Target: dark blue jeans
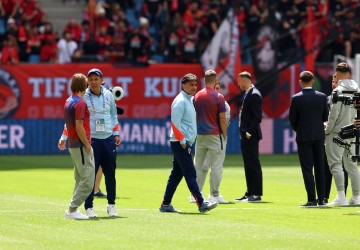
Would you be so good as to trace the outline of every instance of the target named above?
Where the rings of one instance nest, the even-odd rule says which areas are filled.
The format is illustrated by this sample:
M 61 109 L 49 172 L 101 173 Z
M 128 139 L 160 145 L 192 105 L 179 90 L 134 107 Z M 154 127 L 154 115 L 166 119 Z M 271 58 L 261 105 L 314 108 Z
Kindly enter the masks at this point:
M 164 195 L 163 204 L 167 205 L 171 204 L 172 199 L 177 187 L 184 176 L 188 187 L 190 191 L 194 197 L 198 206 L 200 206 L 204 201 L 199 189 L 198 184 L 196 180 L 196 172 L 195 167 L 193 163 L 191 151 L 191 147 L 188 143 L 184 150 L 181 145 L 178 141 L 176 142 L 171 142 L 171 148 L 174 156 L 173 161 L 173 168 L 170 175 L 167 183 L 166 190 Z
M 116 180 L 115 176 L 116 162 L 116 148 L 115 143 L 114 136 L 111 136 L 105 139 L 97 139 L 93 138 L 91 139 L 92 143 L 91 144 L 93 148 L 94 152 L 95 166 L 95 177 L 100 165 L 102 167 L 105 179 L 107 195 L 108 204 L 115 204 L 116 192 Z M 93 190 L 88 197 L 85 202 L 85 209 L 93 207 L 94 191 Z

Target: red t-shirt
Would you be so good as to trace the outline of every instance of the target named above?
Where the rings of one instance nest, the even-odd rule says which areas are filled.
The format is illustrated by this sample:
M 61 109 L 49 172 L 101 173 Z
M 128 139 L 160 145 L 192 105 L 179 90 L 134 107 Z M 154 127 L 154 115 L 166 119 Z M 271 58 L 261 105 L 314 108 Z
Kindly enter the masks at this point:
M 194 100 L 194 104 L 197 115 L 197 128 L 198 126 L 197 133 L 200 135 L 216 135 L 220 134 L 219 113 L 226 112 L 225 104 L 225 100 L 223 96 L 210 87 L 206 87 L 199 91 L 195 96 Z
M 76 148 L 84 146 L 79 137 L 76 130 L 76 120 L 83 120 L 83 124 L 87 139 L 90 143 L 90 114 L 86 102 L 76 94 L 74 94 L 68 98 L 65 103 L 64 109 L 64 113 L 66 124 L 68 135 L 68 148 Z

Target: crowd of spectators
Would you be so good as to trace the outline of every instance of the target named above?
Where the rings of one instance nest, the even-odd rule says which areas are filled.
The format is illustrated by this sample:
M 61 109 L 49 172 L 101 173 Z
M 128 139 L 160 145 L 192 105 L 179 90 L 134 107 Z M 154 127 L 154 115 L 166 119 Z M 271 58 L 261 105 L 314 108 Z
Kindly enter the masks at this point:
M 196 63 L 216 32 L 231 7 L 234 7 L 239 26 L 242 63 L 251 63 L 251 51 L 255 48 L 253 39 L 259 27 L 270 20 L 279 33 L 275 43 L 279 49 L 276 55 L 279 62 L 284 62 L 304 51 L 306 35 L 307 19 L 307 0 L 202 0 L 193 1 L 187 0 L 98 0 L 94 10 L 95 16 L 94 24 L 92 28 L 89 12 L 79 13 L 80 24 L 75 18 L 70 20 L 60 35 L 53 31 L 53 27 L 38 2 L 34 0 L 0 0 L 0 20 L 1 60 L 2 64 L 30 63 L 60 63 L 98 61 L 104 61 L 114 63 L 145 64 L 150 61 L 161 62 L 172 62 Z M 318 61 L 332 62 L 334 53 L 350 57 L 360 52 L 360 28 L 359 15 L 360 5 L 358 0 L 313 0 L 313 7 L 315 21 L 325 45 L 323 46 L 318 57 Z M 84 5 L 86 1 L 76 1 Z

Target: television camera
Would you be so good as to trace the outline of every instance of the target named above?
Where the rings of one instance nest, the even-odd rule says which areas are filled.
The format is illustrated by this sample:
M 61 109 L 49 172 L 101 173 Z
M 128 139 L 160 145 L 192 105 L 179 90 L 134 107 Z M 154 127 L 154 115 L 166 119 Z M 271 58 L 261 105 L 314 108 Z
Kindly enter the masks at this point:
M 339 146 L 348 149 L 351 154 L 351 149 L 350 151 L 351 144 L 355 144 L 355 155 L 350 156 L 353 161 L 360 161 L 360 126 L 358 127 L 354 124 L 350 124 L 341 128 L 340 132 L 338 133 L 339 137 L 333 138 L 333 142 Z M 357 110 L 357 114 L 355 120 L 360 123 L 360 92 L 350 91 L 345 91 L 339 92 L 335 91 L 332 96 L 332 102 L 334 103 L 341 102 L 345 105 L 347 105 Z M 355 137 L 355 141 L 350 142 L 350 143 L 345 140 L 350 139 Z
M 124 96 L 124 91 L 121 86 L 117 86 L 109 89 L 112 93 L 115 101 L 117 101 L 121 100 Z M 117 107 L 117 113 L 118 115 L 122 115 L 124 113 L 124 109 L 118 106 Z

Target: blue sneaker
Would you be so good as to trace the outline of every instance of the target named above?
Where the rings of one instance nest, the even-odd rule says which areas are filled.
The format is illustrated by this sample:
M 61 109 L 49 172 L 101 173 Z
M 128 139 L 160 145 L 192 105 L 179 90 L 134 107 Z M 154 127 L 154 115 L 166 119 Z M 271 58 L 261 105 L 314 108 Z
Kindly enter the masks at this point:
M 161 205 L 160 209 L 159 207 L 160 212 L 171 212 L 176 213 L 180 212 L 180 211 L 176 209 L 170 204 L 171 205 Z
M 213 209 L 216 207 L 217 207 L 218 203 L 206 202 L 202 202 L 204 203 L 200 206 L 199 207 L 198 209 L 200 213 L 204 213 Z

